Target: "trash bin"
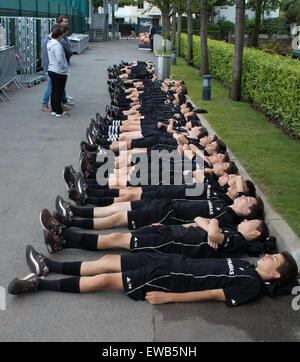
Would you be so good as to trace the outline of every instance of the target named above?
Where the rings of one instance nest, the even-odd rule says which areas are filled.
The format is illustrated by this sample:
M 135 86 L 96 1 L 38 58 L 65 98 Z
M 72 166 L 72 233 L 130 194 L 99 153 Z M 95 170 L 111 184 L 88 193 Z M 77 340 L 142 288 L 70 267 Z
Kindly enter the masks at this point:
M 166 78 L 170 78 L 170 72 L 171 56 L 169 55 L 156 55 L 155 58 L 155 75 L 157 76 L 158 80 L 165 80 Z

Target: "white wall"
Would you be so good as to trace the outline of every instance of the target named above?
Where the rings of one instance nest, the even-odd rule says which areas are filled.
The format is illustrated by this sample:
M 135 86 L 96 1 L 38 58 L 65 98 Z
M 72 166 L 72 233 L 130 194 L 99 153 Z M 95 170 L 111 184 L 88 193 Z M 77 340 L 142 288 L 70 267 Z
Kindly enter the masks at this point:
M 235 23 L 235 5 L 233 6 L 215 6 L 214 8 L 214 12 L 219 14 L 215 16 L 214 21 L 216 23 L 220 17 L 225 17 L 225 19 Z M 275 18 L 279 17 L 279 9 L 277 9 L 277 10 L 270 13 L 270 15 L 265 14 L 264 19 L 270 18 Z M 246 12 L 245 12 L 249 19 L 250 19 L 254 18 L 255 14 L 255 12 L 250 10 L 246 10 Z

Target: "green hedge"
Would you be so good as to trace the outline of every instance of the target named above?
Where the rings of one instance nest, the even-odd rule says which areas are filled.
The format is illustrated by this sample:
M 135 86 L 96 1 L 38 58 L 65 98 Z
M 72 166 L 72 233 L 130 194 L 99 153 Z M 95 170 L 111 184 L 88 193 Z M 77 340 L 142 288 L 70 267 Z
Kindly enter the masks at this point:
M 278 120 L 279 124 L 294 135 L 300 136 L 300 65 L 299 61 L 288 57 L 267 54 L 259 50 L 252 48 L 244 48 L 243 65 L 242 88 L 243 97 L 248 100 L 259 106 L 264 113 Z M 232 74 L 232 65 L 234 49 L 234 45 L 220 41 L 208 39 L 208 50 L 210 74 L 215 78 L 221 81 L 226 87 L 230 87 Z M 199 67 L 201 60 L 200 36 L 193 36 L 193 63 L 195 67 Z M 187 35 L 182 33 L 181 40 L 181 52 L 185 57 L 187 53 Z

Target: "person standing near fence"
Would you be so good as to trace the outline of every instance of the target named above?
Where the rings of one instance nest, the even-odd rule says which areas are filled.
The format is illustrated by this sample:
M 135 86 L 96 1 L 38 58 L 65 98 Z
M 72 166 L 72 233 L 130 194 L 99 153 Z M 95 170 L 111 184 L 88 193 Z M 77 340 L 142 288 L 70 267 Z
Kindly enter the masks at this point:
M 44 93 L 42 101 L 42 108 L 41 106 L 42 111 L 50 112 L 52 110 L 51 109 L 48 104 L 49 104 L 49 100 L 51 92 L 52 87 L 51 83 L 51 79 L 48 73 L 49 60 L 48 56 L 47 45 L 49 40 L 52 39 L 52 34 L 54 30 L 58 27 L 60 27 L 59 24 L 54 24 L 51 29 L 51 33 L 45 37 L 42 41 L 42 66 L 45 73 L 47 77 L 47 86 Z
M 59 117 L 61 117 L 68 114 L 62 110 L 62 103 L 67 76 L 70 74 L 68 64 L 66 58 L 64 49 L 60 42 L 63 36 L 63 32 L 60 26 L 53 31 L 52 35 L 52 39 L 48 41 L 47 47 L 49 60 L 48 73 L 51 79 L 52 84 L 51 101 L 52 115 Z

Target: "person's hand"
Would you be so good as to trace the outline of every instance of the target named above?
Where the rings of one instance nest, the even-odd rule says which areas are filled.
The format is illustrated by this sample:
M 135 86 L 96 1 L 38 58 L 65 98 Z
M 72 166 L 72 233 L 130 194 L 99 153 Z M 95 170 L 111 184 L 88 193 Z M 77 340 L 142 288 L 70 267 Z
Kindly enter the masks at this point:
M 161 292 L 157 291 L 153 291 L 151 292 L 147 292 L 145 298 L 150 304 L 154 304 L 154 305 L 167 303 L 170 302 L 170 297 L 169 293 Z
M 158 122 L 157 124 L 157 128 L 159 128 L 159 129 L 163 127 L 165 125 L 161 122 Z
M 219 245 L 218 243 L 213 241 L 209 238 L 208 239 L 208 245 L 212 248 L 216 250 L 218 249 Z

